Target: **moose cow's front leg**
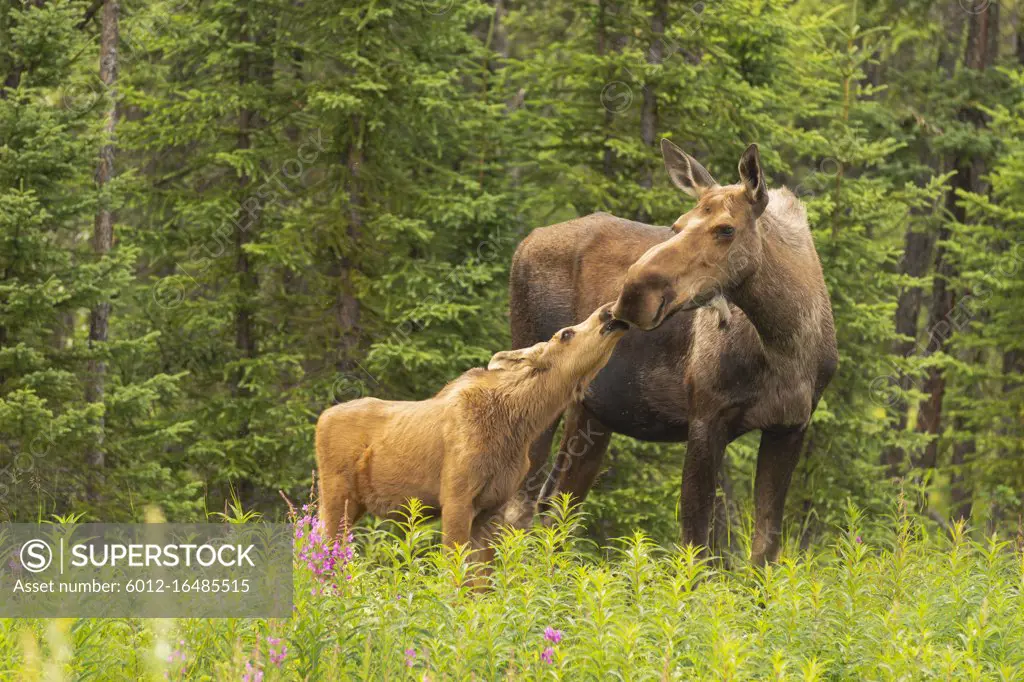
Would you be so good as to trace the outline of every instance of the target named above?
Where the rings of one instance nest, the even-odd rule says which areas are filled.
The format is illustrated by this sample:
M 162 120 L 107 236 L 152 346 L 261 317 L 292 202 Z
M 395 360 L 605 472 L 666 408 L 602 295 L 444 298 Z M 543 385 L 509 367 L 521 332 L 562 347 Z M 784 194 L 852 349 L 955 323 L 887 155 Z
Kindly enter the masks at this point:
M 696 420 L 690 421 L 686 457 L 683 469 L 680 504 L 682 531 L 682 544 L 693 544 L 704 548 L 708 547 L 710 519 L 714 504 L 717 474 L 727 443 L 725 425 L 717 420 Z
M 762 431 L 760 447 L 758 452 L 754 494 L 755 498 L 755 524 L 751 555 L 751 562 L 758 566 L 777 558 L 781 545 L 781 535 L 784 505 L 792 474 L 799 459 L 806 429 L 799 428 L 776 431 L 768 430 Z

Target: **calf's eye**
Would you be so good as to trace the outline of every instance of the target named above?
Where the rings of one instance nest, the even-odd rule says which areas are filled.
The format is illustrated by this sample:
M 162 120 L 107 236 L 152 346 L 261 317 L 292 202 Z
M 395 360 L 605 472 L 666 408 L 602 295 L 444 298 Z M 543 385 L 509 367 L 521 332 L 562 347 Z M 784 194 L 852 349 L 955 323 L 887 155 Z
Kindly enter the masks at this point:
M 573 338 L 575 334 L 574 330 L 568 329 L 561 332 L 560 337 L 561 342 L 567 342 Z
M 717 237 L 725 238 L 729 238 L 733 237 L 735 233 L 735 229 L 731 226 L 720 226 L 715 229 Z

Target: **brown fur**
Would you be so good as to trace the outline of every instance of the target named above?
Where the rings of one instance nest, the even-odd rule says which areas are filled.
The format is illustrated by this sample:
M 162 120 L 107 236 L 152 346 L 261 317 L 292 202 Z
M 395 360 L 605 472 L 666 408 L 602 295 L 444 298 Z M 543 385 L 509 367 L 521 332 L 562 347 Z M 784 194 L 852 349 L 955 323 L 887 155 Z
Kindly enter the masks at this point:
M 414 403 L 364 398 L 331 407 L 321 414 L 316 429 L 316 455 L 320 478 L 321 517 L 329 534 L 353 524 L 366 512 L 381 516 L 391 515 L 414 496 L 441 513 L 445 544 L 473 542 L 474 547 L 483 550 L 494 514 L 519 487 L 529 467 L 528 446 L 582 389 L 607 361 L 626 326 L 611 319 L 608 305 L 589 316 L 583 323 L 556 333 L 551 339 L 521 350 L 497 352 L 486 369 L 472 369 L 457 378 L 432 398 Z
M 555 424 L 541 434 L 531 453 L 532 472 L 520 496 L 526 500 L 505 516 L 510 523 L 524 525 L 537 497 L 568 490 L 582 499 L 592 485 L 612 431 L 647 440 L 689 442 L 681 489 L 682 541 L 706 546 L 717 472 L 727 442 L 753 429 L 763 432 L 755 484 L 755 534 L 751 559 L 759 563 L 777 555 L 783 503 L 810 416 L 836 368 L 837 356 L 831 306 L 803 207 L 790 191 L 766 189 L 756 147 L 751 146 L 740 161 L 740 184 L 720 187 L 700 164 L 667 141 L 662 145 L 668 172 L 676 185 L 699 200 L 668 229 L 598 214 L 533 231 L 516 250 L 510 281 L 510 314 L 514 344 L 528 344 L 552 328 L 577 320 L 597 303 L 618 295 L 613 314 L 641 328 L 628 332 L 581 402 L 570 409 L 555 469 L 541 494 L 537 474 L 548 458 Z

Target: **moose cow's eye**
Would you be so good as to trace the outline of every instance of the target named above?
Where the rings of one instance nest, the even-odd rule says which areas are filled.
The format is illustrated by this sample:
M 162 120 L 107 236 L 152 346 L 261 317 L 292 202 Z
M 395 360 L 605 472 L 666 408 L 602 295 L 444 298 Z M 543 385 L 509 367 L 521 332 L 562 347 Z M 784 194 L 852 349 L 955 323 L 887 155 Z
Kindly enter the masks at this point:
M 575 333 L 572 329 L 567 329 L 562 331 L 560 335 L 560 340 L 563 342 L 568 342 L 574 337 Z
M 723 238 L 729 238 L 733 237 L 735 233 L 735 229 L 731 226 L 726 225 L 722 225 L 715 228 L 716 236 Z

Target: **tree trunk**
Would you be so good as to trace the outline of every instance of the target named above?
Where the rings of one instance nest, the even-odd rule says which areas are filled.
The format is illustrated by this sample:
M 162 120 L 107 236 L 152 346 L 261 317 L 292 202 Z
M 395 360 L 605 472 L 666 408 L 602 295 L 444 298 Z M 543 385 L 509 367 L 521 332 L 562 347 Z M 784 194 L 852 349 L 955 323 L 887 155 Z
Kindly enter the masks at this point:
M 109 102 L 104 128 L 105 140 L 101 148 L 96 173 L 96 184 L 101 194 L 100 203 L 96 216 L 92 238 L 92 249 L 100 260 L 107 256 L 113 244 L 114 216 L 107 198 L 102 196 L 103 190 L 112 179 L 114 172 L 115 144 L 114 136 L 118 115 L 117 93 L 116 88 L 118 66 L 117 51 L 119 32 L 118 20 L 119 8 L 118 0 L 105 0 L 103 4 L 99 72 L 100 78 L 107 91 Z M 91 403 L 103 403 L 105 390 L 106 362 L 94 354 L 101 352 L 108 338 L 109 319 L 111 307 L 110 300 L 99 301 L 91 310 L 89 318 L 89 347 L 94 355 L 89 361 L 85 389 L 85 399 Z M 104 444 L 104 433 L 105 421 L 102 414 L 99 418 L 99 433 L 94 444 L 87 453 L 87 466 L 93 474 L 103 468 L 105 463 Z
M 4 79 L 3 84 L 0 88 L 0 99 L 5 100 L 7 99 L 11 90 L 15 90 L 19 87 L 23 73 L 26 69 L 25 62 L 15 62 L 11 66 L 7 74 Z M 30 3 L 24 3 L 24 5 L 30 4 L 38 8 L 42 8 L 45 4 L 47 0 L 34 0 Z M 12 3 L 12 5 L 17 5 L 23 3 Z
M 943 351 L 953 331 L 952 316 L 954 309 L 954 293 L 950 285 L 950 279 L 955 275 L 954 268 L 947 257 L 944 242 L 950 238 L 952 232 L 945 221 L 937 233 L 937 245 L 935 251 L 933 288 L 927 327 L 927 342 L 924 353 L 929 356 Z M 935 367 L 929 369 L 922 390 L 927 396 L 918 409 L 917 430 L 932 436 L 922 453 L 914 458 L 914 466 L 924 468 L 934 468 L 938 457 L 938 437 L 941 431 L 942 404 L 945 392 L 945 378 L 941 368 Z M 950 190 L 946 196 L 946 209 L 958 222 L 963 220 L 963 210 L 957 204 L 956 189 L 969 190 L 971 186 L 968 168 L 964 167 L 962 157 L 954 160 L 958 164 Z
M 1014 404 L 1012 394 L 1020 390 L 1024 376 L 1024 352 L 1017 349 L 1012 349 L 1004 353 L 1002 359 L 1002 393 L 1009 406 Z M 991 519 L 993 527 L 998 527 L 1004 516 L 1004 505 L 994 504 L 992 508 Z M 1004 418 L 1005 426 L 1000 429 L 1004 434 L 1019 426 L 1020 419 L 1011 413 Z M 1012 448 L 1000 448 L 999 457 L 1004 461 L 1015 462 L 1019 455 L 1019 451 Z M 1024 491 L 1018 491 L 1018 500 L 1024 504 Z
M 923 288 L 915 284 L 900 291 L 895 319 L 895 327 L 896 333 L 910 338 L 893 342 L 892 354 L 906 358 L 914 354 L 918 330 L 918 323 L 923 297 Z M 911 225 L 905 233 L 905 250 L 900 265 L 901 274 L 914 277 L 922 277 L 927 273 L 931 249 L 931 235 L 925 230 L 915 230 Z M 882 464 L 887 466 L 889 477 L 896 477 L 900 475 L 906 455 L 902 448 L 894 447 L 884 451 Z M 895 429 L 901 432 L 906 429 L 908 420 L 908 404 L 902 397 L 894 407 L 900 413 Z M 912 377 L 900 374 L 898 381 L 901 391 L 905 392 L 911 388 Z
M 972 490 L 968 479 L 963 470 L 971 455 L 975 452 L 976 448 L 974 438 L 955 443 L 951 460 L 955 470 L 952 476 L 951 487 L 951 503 L 952 519 L 957 520 L 966 520 L 970 518 L 972 510 Z M 958 417 L 954 422 L 954 429 L 961 430 L 965 428 L 962 420 Z
M 236 259 L 235 268 L 239 288 L 235 311 L 236 350 L 241 358 L 250 359 L 256 357 L 256 339 L 253 320 L 255 299 L 259 284 L 257 275 L 245 247 L 251 241 L 262 215 L 262 205 L 251 193 L 253 180 L 246 171 L 239 177 L 240 220 L 234 231 L 234 242 Z M 243 89 L 255 80 L 265 85 L 272 79 L 272 67 L 260 60 L 254 60 L 248 51 L 241 56 L 239 66 L 239 84 Z M 239 112 L 238 125 L 239 129 L 236 145 L 238 150 L 249 150 L 252 146 L 252 132 L 262 124 L 259 114 L 244 103 Z M 254 36 L 248 9 L 243 9 L 240 18 L 241 41 L 259 44 L 264 41 Z M 233 389 L 236 396 L 248 395 L 248 390 L 241 385 L 243 370 L 236 372 Z M 243 434 L 248 428 L 243 425 Z
M 263 211 L 263 206 L 254 189 L 254 179 L 244 170 L 239 179 L 239 196 L 240 206 L 239 219 L 234 227 L 235 271 L 238 286 L 234 312 L 236 356 L 243 361 L 257 357 L 257 336 L 254 321 L 259 284 L 257 272 L 246 249 L 257 232 Z M 273 61 L 264 55 L 255 56 L 247 49 L 239 59 L 238 81 L 243 98 L 247 96 L 247 86 L 255 82 L 268 89 L 273 80 Z M 236 150 L 243 151 L 253 147 L 252 134 L 266 123 L 262 116 L 246 101 L 239 108 Z M 239 33 L 241 41 L 258 46 L 268 45 L 271 39 L 269 32 L 254 26 L 256 19 L 248 6 L 243 5 L 239 16 Z M 251 390 L 243 384 L 246 369 L 241 365 L 233 376 L 231 389 L 233 397 L 244 400 L 252 395 Z M 243 477 L 235 491 L 243 505 L 255 505 L 253 481 Z M 238 428 L 238 436 L 243 439 L 251 433 L 248 417 L 244 417 Z
M 970 424 L 963 416 L 955 416 L 953 423 L 954 432 L 969 434 L 967 438 L 956 440 L 953 446 L 951 461 L 952 466 L 950 494 L 950 510 L 953 521 L 970 519 L 973 505 L 973 484 L 965 469 L 977 449 Z M 982 365 L 985 361 L 985 352 L 978 348 L 971 348 L 963 351 L 960 358 L 963 363 L 976 366 Z M 981 391 L 978 385 L 974 384 L 961 387 L 961 399 L 976 401 L 982 398 Z M 984 316 L 979 321 L 987 324 L 987 316 L 981 311 Z
M 654 84 L 645 79 L 643 90 L 643 99 L 641 113 L 641 135 L 644 145 L 654 149 L 658 126 L 658 111 L 656 93 Z M 666 0 L 656 0 L 651 19 L 651 40 L 647 56 L 648 63 L 654 65 L 660 65 L 664 57 L 663 37 L 666 19 Z M 646 189 L 652 189 L 654 169 L 647 164 L 640 180 L 640 186 Z M 648 222 L 650 218 L 645 209 L 639 208 L 636 219 L 643 222 Z
M 943 351 L 957 323 L 955 319 L 955 294 L 950 285 L 957 274 L 953 265 L 947 257 L 944 243 L 952 233 L 945 222 L 937 237 L 938 245 L 935 251 L 935 277 L 928 323 L 928 342 L 926 352 L 930 354 Z M 942 412 L 946 381 L 942 368 L 930 369 L 923 389 L 928 397 L 921 405 L 918 416 L 917 430 L 931 436 L 924 452 L 915 462 L 917 466 L 931 468 L 937 464 L 939 443 L 938 438 L 942 429 Z M 992 65 L 997 49 L 997 3 L 992 3 L 983 10 L 968 17 L 968 36 L 964 59 L 964 63 L 969 70 L 982 71 Z M 963 222 L 965 218 L 964 209 L 958 205 L 957 190 L 979 192 L 982 169 L 980 161 L 960 152 L 953 158 L 950 165 L 955 174 L 946 198 L 946 208 L 956 221 Z M 984 124 L 984 115 L 975 108 L 965 108 L 959 113 L 960 119 L 981 128 Z
M 9 91 L 17 89 L 20 83 L 22 73 L 24 68 L 22 64 L 15 64 L 10 70 L 4 80 L 3 86 L 0 89 L 0 99 L 7 99 L 9 95 Z
M 349 224 L 346 233 L 350 244 L 343 245 L 343 252 L 339 254 L 331 273 L 337 277 L 338 293 L 335 301 L 335 316 L 338 324 L 339 348 L 342 352 L 339 357 L 339 367 L 347 367 L 346 351 L 355 343 L 355 334 L 360 318 L 360 304 L 353 292 L 351 273 L 354 265 L 344 251 L 346 245 L 348 249 L 359 240 L 364 226 L 364 198 L 361 184 L 362 167 L 364 163 L 362 136 L 363 124 L 358 116 L 353 116 L 351 129 L 353 137 L 347 147 L 343 161 L 349 174 L 346 182 L 346 192 L 349 200 Z
M 615 178 L 614 163 L 614 153 L 608 142 L 610 138 L 614 114 L 606 103 L 602 102 L 604 106 L 604 133 L 602 170 L 605 177 L 611 179 Z M 612 40 L 607 27 L 607 20 L 609 0 L 599 0 L 598 5 L 597 54 L 602 57 L 608 54 Z
M 254 203 L 249 211 L 243 207 L 242 216 L 245 226 L 234 229 L 234 242 L 236 257 L 235 268 L 239 284 L 239 291 L 235 311 L 236 350 L 242 358 L 251 358 L 255 356 L 255 338 L 253 332 L 253 309 L 252 300 L 258 287 L 258 280 L 245 249 L 250 240 L 249 231 L 254 229 L 260 218 L 261 208 Z M 239 116 L 239 132 L 237 146 L 239 150 L 249 149 L 251 145 L 250 131 L 256 114 L 248 109 L 243 109 Z M 246 202 L 246 191 L 251 183 L 251 178 L 244 172 L 239 181 L 242 201 Z M 247 395 L 247 390 L 241 385 L 243 370 L 236 372 L 234 389 L 235 395 Z

